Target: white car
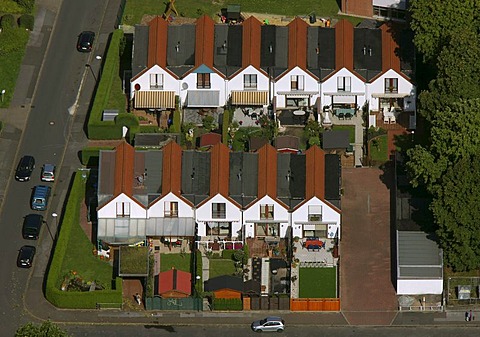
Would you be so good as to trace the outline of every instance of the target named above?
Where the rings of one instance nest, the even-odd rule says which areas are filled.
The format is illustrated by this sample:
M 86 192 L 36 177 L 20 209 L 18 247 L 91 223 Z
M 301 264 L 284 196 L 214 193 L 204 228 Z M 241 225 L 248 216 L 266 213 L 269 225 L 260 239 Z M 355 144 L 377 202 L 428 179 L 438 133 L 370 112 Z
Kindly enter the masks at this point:
M 41 176 L 41 180 L 47 182 L 53 182 L 55 179 L 55 169 L 56 169 L 55 165 L 51 164 L 44 164 L 42 168 Z
M 285 327 L 285 323 L 283 319 L 280 317 L 271 316 L 258 321 L 254 321 L 251 325 L 252 330 L 255 332 L 264 332 L 262 331 L 268 332 L 272 331 L 273 332 L 283 332 Z

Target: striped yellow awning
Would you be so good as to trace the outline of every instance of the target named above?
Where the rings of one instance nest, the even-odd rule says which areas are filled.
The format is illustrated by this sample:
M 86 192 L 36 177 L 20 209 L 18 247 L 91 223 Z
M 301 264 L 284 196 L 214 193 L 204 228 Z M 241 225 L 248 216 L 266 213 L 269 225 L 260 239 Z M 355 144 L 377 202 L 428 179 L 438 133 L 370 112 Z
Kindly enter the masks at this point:
M 233 105 L 248 105 L 261 106 L 269 104 L 268 99 L 268 91 L 232 91 L 231 97 Z
M 142 109 L 150 109 L 171 108 L 175 108 L 175 91 L 165 91 L 158 90 L 154 91 L 135 91 L 134 102 L 135 108 Z

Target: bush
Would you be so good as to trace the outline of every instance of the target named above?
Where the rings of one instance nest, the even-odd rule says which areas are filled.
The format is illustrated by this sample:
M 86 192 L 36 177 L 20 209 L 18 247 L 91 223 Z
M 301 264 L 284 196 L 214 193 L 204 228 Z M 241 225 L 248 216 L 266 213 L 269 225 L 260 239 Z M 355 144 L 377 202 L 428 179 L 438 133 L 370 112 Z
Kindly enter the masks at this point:
M 228 143 L 229 135 L 228 131 L 230 124 L 230 112 L 229 110 L 225 110 L 223 114 L 222 125 L 222 141 L 225 145 L 226 144 Z
M 122 128 L 124 126 L 130 128 L 139 126 L 139 122 L 138 117 L 131 113 L 121 113 L 115 117 L 115 123 L 118 127 Z
M 217 128 L 213 116 L 205 116 L 202 121 L 203 128 L 207 131 L 205 132 L 210 132 Z
M 243 309 L 243 305 L 241 299 L 229 299 L 219 298 L 215 298 L 212 300 L 212 304 L 213 310 L 229 310 L 240 311 Z
M 19 27 L 24 28 L 29 30 L 33 30 L 34 26 L 34 16 L 33 16 L 29 14 L 24 14 L 19 17 L 18 22 Z
M 0 28 L 4 31 L 10 30 L 16 27 L 15 19 L 13 15 L 11 14 L 6 14 L 2 16 L 0 22 Z
M 30 13 L 32 12 L 34 8 L 35 0 L 15 0 L 21 8 L 22 7 L 25 11 L 25 12 Z

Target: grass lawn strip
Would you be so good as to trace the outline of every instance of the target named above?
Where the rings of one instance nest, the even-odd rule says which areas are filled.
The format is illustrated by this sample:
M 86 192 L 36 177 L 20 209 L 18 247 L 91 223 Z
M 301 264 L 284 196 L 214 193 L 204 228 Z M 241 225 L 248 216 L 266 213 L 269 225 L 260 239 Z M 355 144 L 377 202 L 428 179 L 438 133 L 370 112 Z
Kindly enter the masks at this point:
M 233 260 L 225 259 L 210 259 L 210 263 L 209 276 L 211 278 L 224 275 L 233 275 L 235 272 L 235 266 Z
M 191 254 L 184 253 L 186 254 L 161 254 L 160 271 L 163 272 L 170 270 L 173 268 L 187 272 L 191 272 Z
M 300 284 L 299 289 L 300 289 L 299 298 L 337 298 L 336 285 L 336 268 L 300 268 L 299 280 Z
M 370 142 L 370 152 L 371 160 L 373 161 L 380 162 L 384 162 L 388 160 L 388 152 L 387 135 L 382 135 L 375 138 L 373 139 L 376 139 L 376 143 L 377 145 L 375 147 L 375 140 L 372 139 Z

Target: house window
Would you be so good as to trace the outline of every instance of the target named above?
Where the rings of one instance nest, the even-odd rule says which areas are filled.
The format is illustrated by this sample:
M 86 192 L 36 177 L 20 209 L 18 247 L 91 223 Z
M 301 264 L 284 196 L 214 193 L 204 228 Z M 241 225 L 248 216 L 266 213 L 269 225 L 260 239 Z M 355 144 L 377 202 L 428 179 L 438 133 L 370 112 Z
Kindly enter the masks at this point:
M 304 76 L 302 75 L 292 75 L 291 78 L 291 90 L 294 91 L 303 91 L 304 89 Z
M 210 78 L 210 74 L 208 73 L 198 73 L 197 76 L 197 88 L 202 89 L 207 89 L 211 88 Z
M 244 77 L 244 89 L 257 89 L 257 75 L 255 74 L 245 74 Z
M 337 91 L 340 92 L 351 92 L 351 77 L 338 77 L 337 80 Z
M 165 202 L 164 215 L 166 217 L 178 217 L 178 202 L 167 202 L 169 201 Z
M 279 236 L 280 232 L 280 224 L 278 223 L 267 223 L 269 224 L 261 223 L 257 223 L 255 227 L 256 233 L 255 231 L 255 235 L 258 237 L 272 236 L 274 237 Z
M 215 219 L 225 219 L 226 217 L 226 204 L 224 203 L 213 203 L 212 206 L 212 218 Z
M 398 79 L 396 78 L 385 78 L 385 93 L 398 93 Z
M 320 205 L 309 205 L 308 208 L 309 213 L 308 216 L 308 221 L 322 221 L 322 206 Z
M 274 217 L 274 205 L 270 205 L 264 204 L 265 205 L 260 205 L 260 219 L 264 220 L 269 219 L 273 219 Z
M 215 235 L 225 237 L 231 237 L 231 223 L 227 222 L 208 222 L 207 225 L 207 235 Z
M 130 217 L 130 203 L 128 202 L 117 202 L 116 205 L 116 212 L 117 217 Z
M 153 90 L 162 90 L 163 88 L 163 74 L 150 74 L 150 89 Z

